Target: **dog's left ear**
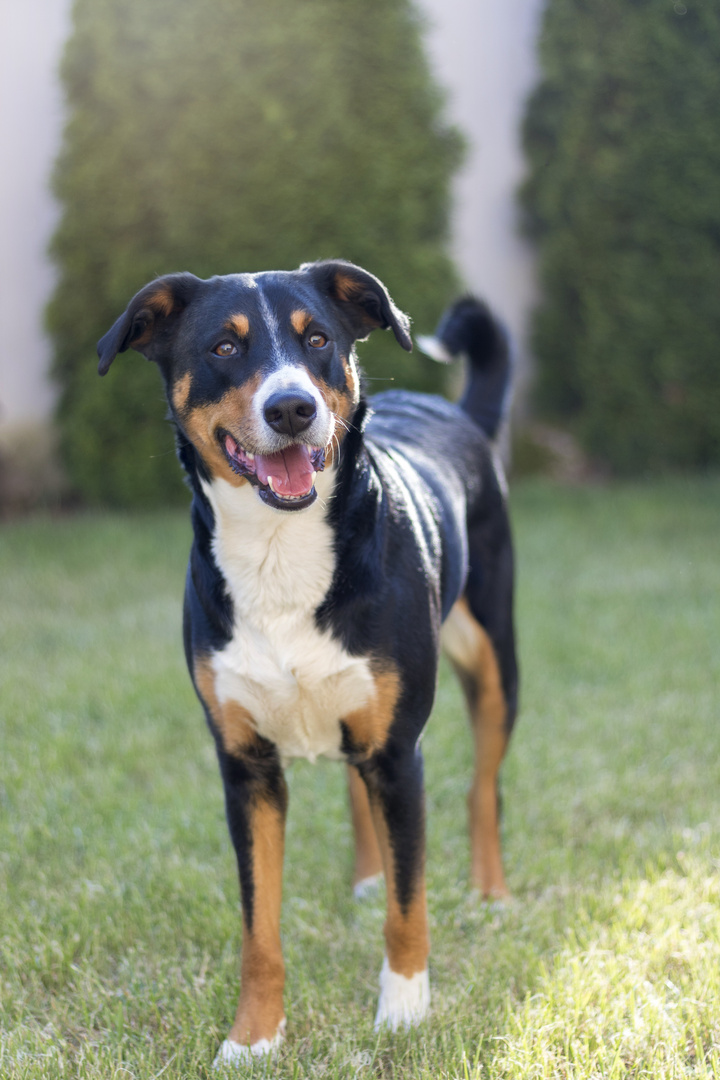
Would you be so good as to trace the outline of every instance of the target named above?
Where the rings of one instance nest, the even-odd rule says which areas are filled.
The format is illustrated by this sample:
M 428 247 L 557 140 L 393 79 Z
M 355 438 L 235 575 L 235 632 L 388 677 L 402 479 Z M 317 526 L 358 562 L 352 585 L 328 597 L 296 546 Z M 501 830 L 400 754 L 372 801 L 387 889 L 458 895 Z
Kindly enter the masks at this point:
M 412 351 L 412 340 L 409 333 L 410 318 L 396 307 L 383 283 L 373 275 L 352 263 L 339 260 L 328 260 L 301 265 L 300 270 L 308 275 L 319 290 L 337 303 L 350 325 L 356 339 L 364 339 L 376 328 L 391 328 L 399 344 L 407 351 Z
M 116 355 L 132 347 L 150 359 L 154 359 L 153 348 L 158 331 L 167 325 L 170 318 L 184 310 L 193 298 L 202 281 L 193 274 L 185 272 L 160 277 L 149 283 L 134 296 L 124 313 L 116 321 L 111 328 L 98 342 L 97 351 L 99 357 L 98 372 L 101 376 L 106 374 Z

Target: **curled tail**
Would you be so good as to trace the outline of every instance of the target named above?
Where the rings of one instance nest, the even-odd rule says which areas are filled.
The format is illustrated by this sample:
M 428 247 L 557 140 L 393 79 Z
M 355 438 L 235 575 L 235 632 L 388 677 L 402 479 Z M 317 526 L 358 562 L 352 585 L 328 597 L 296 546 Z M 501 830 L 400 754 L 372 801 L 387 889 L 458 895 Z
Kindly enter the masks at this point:
M 459 405 L 482 429 L 490 439 L 494 439 L 509 408 L 513 366 L 512 346 L 506 330 L 484 302 L 470 296 L 459 300 L 444 312 L 433 336 L 419 336 L 416 341 L 420 349 L 439 362 L 450 362 L 463 353 L 468 359 L 467 381 Z

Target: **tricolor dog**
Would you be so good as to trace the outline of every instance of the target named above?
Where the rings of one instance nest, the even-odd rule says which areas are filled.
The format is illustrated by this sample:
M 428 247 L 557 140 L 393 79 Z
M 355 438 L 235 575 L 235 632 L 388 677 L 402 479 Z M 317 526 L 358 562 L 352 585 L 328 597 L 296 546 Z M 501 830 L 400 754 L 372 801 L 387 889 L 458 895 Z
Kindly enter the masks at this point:
M 285 1031 L 280 911 L 287 791 L 283 767 L 294 757 L 338 759 L 347 767 L 356 846 L 354 884 L 357 894 L 383 872 L 387 890 L 386 945 L 375 1025 L 395 1028 L 420 1022 L 429 1008 L 428 937 L 425 893 L 423 767 L 419 739 L 432 708 L 441 645 L 456 669 L 467 699 L 477 758 L 469 801 L 473 883 L 485 897 L 505 896 L 498 827 L 498 773 L 515 717 L 517 680 L 512 617 L 512 552 L 503 483 L 491 445 L 507 395 L 510 368 L 506 335 L 481 303 L 467 298 L 452 308 L 426 350 L 469 355 L 469 379 L 461 403 L 395 389 L 366 400 L 354 345 L 376 328 L 389 328 L 403 348 L 410 350 L 409 322 L 377 278 L 351 263 L 324 260 L 293 271 L 230 275 L 202 280 L 186 272 L 162 277 L 143 288 L 98 345 L 100 375 L 106 373 L 117 353 L 133 347 L 158 365 L 164 381 L 180 458 L 192 488 L 193 539 L 185 590 L 184 639 L 189 670 L 217 747 L 229 828 L 239 868 L 243 926 L 241 985 L 236 1018 L 218 1054 L 218 1063 L 273 1051 Z

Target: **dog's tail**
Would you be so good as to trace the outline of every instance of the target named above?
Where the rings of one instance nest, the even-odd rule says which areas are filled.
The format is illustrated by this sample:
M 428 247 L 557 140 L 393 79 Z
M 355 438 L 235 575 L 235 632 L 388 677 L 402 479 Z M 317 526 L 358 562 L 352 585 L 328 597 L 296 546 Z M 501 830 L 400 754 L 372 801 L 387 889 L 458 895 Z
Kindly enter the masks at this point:
M 469 296 L 459 300 L 444 313 L 433 335 L 417 337 L 417 344 L 422 351 L 437 361 L 449 363 L 463 353 L 468 359 L 467 381 L 459 405 L 482 429 L 490 439 L 494 439 L 509 409 L 514 361 L 510 339 L 504 327 L 483 301 Z

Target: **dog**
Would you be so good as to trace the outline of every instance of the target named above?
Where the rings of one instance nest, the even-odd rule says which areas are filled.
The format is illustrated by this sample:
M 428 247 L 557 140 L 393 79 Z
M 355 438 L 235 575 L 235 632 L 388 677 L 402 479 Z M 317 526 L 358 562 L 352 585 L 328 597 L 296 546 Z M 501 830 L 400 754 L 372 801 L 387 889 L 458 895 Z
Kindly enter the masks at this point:
M 218 1065 L 272 1052 L 285 1032 L 280 906 L 287 791 L 283 767 L 291 758 L 326 756 L 346 763 L 356 848 L 353 883 L 358 896 L 382 873 L 386 883 L 385 955 L 375 1024 L 395 1030 L 420 1023 L 429 1008 L 428 934 L 425 890 L 423 764 L 418 742 L 433 705 L 441 643 L 458 675 L 467 700 L 477 756 L 469 801 L 473 884 L 486 898 L 506 896 L 498 827 L 498 774 L 516 714 L 517 676 L 513 624 L 513 553 L 502 472 L 491 446 L 507 402 L 511 364 L 507 335 L 485 306 L 469 297 L 456 303 L 423 348 L 442 360 L 466 352 L 470 374 L 459 406 L 429 395 L 393 389 L 366 400 L 354 345 L 376 329 L 390 329 L 402 348 L 412 350 L 409 323 L 379 279 L 351 262 L 329 260 L 304 264 L 297 270 L 198 278 L 187 272 L 160 277 L 141 289 L 98 345 L 99 373 L 104 376 L 116 355 L 132 347 L 159 365 L 176 434 L 178 454 L 191 488 L 193 537 L 184 600 L 184 643 L 189 672 L 216 744 L 229 829 L 239 868 L 243 928 L 240 996 L 235 1021 L 215 1060 Z

